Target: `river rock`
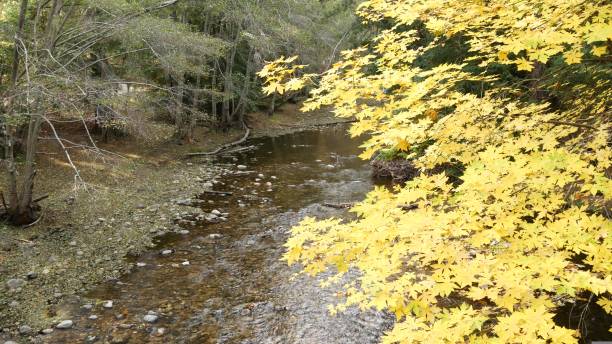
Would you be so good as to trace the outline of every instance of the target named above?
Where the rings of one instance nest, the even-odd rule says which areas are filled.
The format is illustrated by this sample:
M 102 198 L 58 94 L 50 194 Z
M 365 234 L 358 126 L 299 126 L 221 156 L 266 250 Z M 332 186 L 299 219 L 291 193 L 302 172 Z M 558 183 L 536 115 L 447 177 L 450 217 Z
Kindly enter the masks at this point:
M 217 216 L 220 216 L 222 214 L 219 210 L 215 209 L 211 211 L 211 214 L 213 214 Z
M 52 333 L 55 331 L 51 328 L 46 328 L 48 329 L 43 329 L 41 332 L 42 334 L 47 335 Z
M 103 307 L 109 309 L 113 307 L 113 302 L 112 300 L 108 300 L 103 303 Z
M 88 319 L 93 320 L 97 320 L 98 318 L 98 316 L 94 314 L 93 314 L 89 316 Z
M 172 254 L 174 251 L 170 249 L 165 249 L 167 250 L 163 250 L 159 253 L 162 255 L 166 256 Z
M 32 332 L 32 328 L 29 326 L 27 325 L 23 325 L 19 327 L 18 330 L 21 335 L 25 335 L 30 333 Z
M 193 202 L 189 199 L 183 199 L 181 200 L 177 200 L 176 203 L 177 205 L 186 206 L 190 206 L 192 203 Z
M 143 321 L 147 322 L 148 323 L 155 323 L 158 319 L 159 318 L 158 315 L 153 312 L 150 312 L 143 317 Z
M 68 329 L 72 328 L 74 324 L 72 320 L 64 320 L 57 324 L 56 327 L 58 329 Z
M 243 165 L 239 165 L 236 167 L 240 170 L 244 170 L 247 169 L 247 166 Z
M 222 237 L 222 235 L 221 234 L 213 233 L 214 234 L 210 234 L 209 237 L 209 238 L 214 239 L 218 239 Z

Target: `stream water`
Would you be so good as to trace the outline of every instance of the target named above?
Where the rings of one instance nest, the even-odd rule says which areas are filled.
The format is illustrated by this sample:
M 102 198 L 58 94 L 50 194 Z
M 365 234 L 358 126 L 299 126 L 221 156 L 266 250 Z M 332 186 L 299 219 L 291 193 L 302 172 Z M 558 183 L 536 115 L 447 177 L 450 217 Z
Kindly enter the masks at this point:
M 227 175 L 214 189 L 233 192 L 228 196 L 203 194 L 201 198 L 205 201 L 203 209 L 209 212 L 214 209 L 230 213 L 227 222 L 204 223 L 191 227 L 188 235 L 173 234 L 162 237 L 156 250 L 132 259 L 142 266 L 117 281 L 105 283 L 85 296 L 100 300 L 113 300 L 113 308 L 107 309 L 98 304 L 91 310 L 76 304 L 65 313 L 76 324 L 72 330 L 58 330 L 44 338 L 45 343 L 328 343 L 377 343 L 381 335 L 390 325 L 392 320 L 388 315 L 351 309 L 343 314 L 331 317 L 326 307 L 336 300 L 336 290 L 320 288 L 316 279 L 305 277 L 294 277 L 297 270 L 280 260 L 289 228 L 306 216 L 325 217 L 343 215 L 344 211 L 322 206 L 324 202 L 341 203 L 359 200 L 373 187 L 368 164 L 357 157 L 359 142 L 347 136 L 345 127 L 341 126 L 277 137 L 251 140 L 248 144 L 257 146 L 254 150 L 219 159 L 217 163 L 230 165 L 235 172 L 238 164 L 247 165 L 246 173 Z M 146 323 L 143 318 L 151 310 L 159 317 L 154 323 Z M 159 255 L 160 250 L 173 249 L 173 254 Z

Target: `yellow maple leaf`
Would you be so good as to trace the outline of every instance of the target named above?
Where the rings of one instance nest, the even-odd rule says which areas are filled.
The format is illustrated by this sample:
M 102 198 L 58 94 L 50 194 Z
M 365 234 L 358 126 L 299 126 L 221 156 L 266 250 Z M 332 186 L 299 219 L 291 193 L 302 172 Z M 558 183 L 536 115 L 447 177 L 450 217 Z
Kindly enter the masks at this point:
M 567 64 L 576 64 L 581 63 L 583 54 L 579 51 L 572 50 L 572 51 L 565 52 L 563 55 L 564 59 Z
M 533 63 L 523 58 L 520 58 L 515 61 L 515 63 L 519 71 L 528 71 L 528 72 L 533 70 Z

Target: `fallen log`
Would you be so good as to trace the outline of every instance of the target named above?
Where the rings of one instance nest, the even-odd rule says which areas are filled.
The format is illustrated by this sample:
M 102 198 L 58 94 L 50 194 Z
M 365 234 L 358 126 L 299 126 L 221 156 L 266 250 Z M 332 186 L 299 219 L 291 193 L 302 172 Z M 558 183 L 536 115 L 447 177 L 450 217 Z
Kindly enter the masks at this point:
M 347 209 L 351 208 L 356 204 L 354 203 L 337 203 L 339 204 L 333 203 L 326 203 L 328 202 L 321 204 L 324 206 L 339 209 Z M 418 204 L 414 203 L 416 204 L 401 205 L 397 207 L 401 209 L 407 211 L 413 210 L 418 208 Z
M 202 192 L 204 193 L 217 195 L 228 196 L 234 195 L 232 194 L 234 193 L 227 191 L 218 191 L 210 190 L 206 190 Z
M 184 156 L 188 158 L 200 156 L 207 156 L 216 155 L 229 148 L 242 143 L 246 141 L 249 136 L 250 136 L 251 130 L 245 124 L 245 128 L 246 130 L 244 136 L 240 139 L 236 141 L 223 145 L 219 147 L 215 150 L 210 152 L 203 152 L 189 153 Z
M 350 208 L 354 206 L 354 203 L 341 203 L 337 204 L 331 203 L 323 203 L 323 206 L 329 207 L 337 209 L 346 209 Z

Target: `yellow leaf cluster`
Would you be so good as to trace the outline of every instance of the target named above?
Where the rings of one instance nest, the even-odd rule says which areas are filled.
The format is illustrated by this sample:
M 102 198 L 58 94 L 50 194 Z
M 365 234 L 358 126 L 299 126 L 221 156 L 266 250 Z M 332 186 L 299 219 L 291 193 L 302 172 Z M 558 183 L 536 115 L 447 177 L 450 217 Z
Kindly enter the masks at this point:
M 352 221 L 306 219 L 292 230 L 285 257 L 290 264 L 302 263 L 305 272 L 314 275 L 330 269 L 338 276 L 355 267 L 362 274 L 346 287 L 345 299 L 331 310 L 340 311 L 351 305 L 392 311 L 398 321 L 382 340 L 386 343 L 577 343 L 579 332 L 559 326 L 552 320 L 559 300 L 574 298 L 585 292 L 597 296 L 600 307 L 612 314 L 612 228 L 609 211 L 611 193 L 610 104 L 612 97 L 609 65 L 604 61 L 612 34 L 610 23 L 611 5 L 603 1 L 560 0 L 520 1 L 369 0 L 359 6 L 359 13 L 366 21 L 395 23 L 392 29 L 380 31 L 372 47 L 364 47 L 344 52 L 341 60 L 324 73 L 303 109 L 332 106 L 337 116 L 357 118 L 350 131 L 353 136 L 368 134 L 362 157 L 368 159 L 381 149 L 394 148 L 405 152 L 424 173 L 395 189 L 377 188 L 352 209 L 359 219 Z M 455 36 L 465 37 L 471 54 L 462 61 L 425 68 L 417 62 L 428 52 Z M 260 74 L 270 79 L 268 91 L 291 89 L 300 82 L 287 87 L 287 76 L 295 72 L 283 58 Z M 509 84 L 490 71 L 501 64 L 531 73 L 536 81 Z M 408 27 L 421 22 L 436 37 L 424 46 L 415 45 L 419 35 Z M 444 174 L 431 172 L 448 164 L 462 167 L 458 181 Z M 539 88 L 564 95 L 556 106 L 538 96 Z M 478 92 L 464 90 L 466 83 L 480 86 Z

